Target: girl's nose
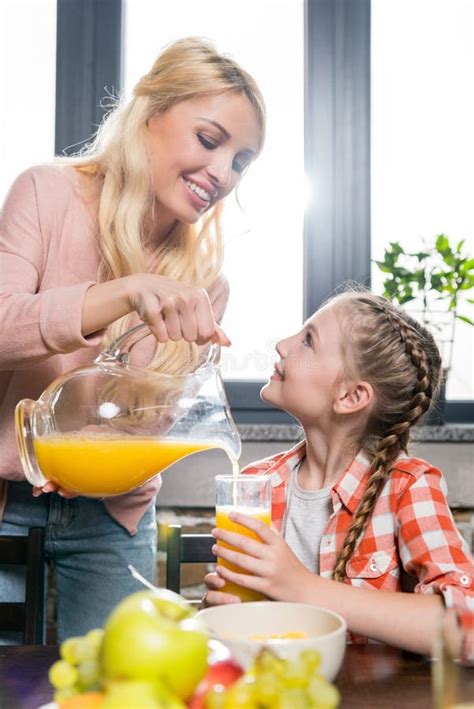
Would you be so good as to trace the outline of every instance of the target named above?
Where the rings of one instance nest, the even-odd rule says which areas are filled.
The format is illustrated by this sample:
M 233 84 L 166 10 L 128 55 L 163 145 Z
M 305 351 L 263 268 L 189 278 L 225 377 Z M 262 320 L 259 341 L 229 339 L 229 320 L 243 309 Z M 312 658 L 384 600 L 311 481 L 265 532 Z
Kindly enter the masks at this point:
M 285 346 L 285 340 L 281 340 L 276 343 L 275 348 L 280 358 L 284 359 L 287 355 L 287 349 Z

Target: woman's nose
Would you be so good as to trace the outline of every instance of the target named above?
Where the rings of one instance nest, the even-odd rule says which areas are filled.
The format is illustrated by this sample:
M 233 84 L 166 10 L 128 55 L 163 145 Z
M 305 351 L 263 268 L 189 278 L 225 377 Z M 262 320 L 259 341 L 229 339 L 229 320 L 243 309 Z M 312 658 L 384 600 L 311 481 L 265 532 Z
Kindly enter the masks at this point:
M 216 157 L 208 166 L 208 173 L 211 179 L 218 187 L 227 188 L 231 186 L 232 178 L 232 160 L 222 155 Z

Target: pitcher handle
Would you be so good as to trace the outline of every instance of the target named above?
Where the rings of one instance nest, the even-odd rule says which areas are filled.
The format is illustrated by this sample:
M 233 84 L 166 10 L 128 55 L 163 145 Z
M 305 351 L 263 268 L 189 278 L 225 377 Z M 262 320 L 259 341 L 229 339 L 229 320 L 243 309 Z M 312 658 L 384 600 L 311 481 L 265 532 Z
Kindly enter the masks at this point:
M 131 351 L 136 344 L 147 337 L 153 335 L 147 323 L 143 323 L 133 327 L 112 341 L 108 347 L 102 352 L 98 356 L 95 360 L 96 364 L 116 362 L 127 366 L 129 363 Z M 200 363 L 199 368 L 211 365 L 217 365 L 220 359 L 220 345 L 217 343 L 212 343 L 209 347 L 204 360 Z

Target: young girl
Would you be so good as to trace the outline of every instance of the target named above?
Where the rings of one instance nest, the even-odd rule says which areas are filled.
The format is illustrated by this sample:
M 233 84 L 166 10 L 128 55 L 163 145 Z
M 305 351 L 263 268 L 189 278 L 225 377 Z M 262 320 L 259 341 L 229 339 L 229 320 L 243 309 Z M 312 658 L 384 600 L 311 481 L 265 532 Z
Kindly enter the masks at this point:
M 59 641 L 100 625 L 116 603 L 138 587 L 126 569 L 131 562 L 151 581 L 156 569 L 155 497 L 160 485 L 159 476 L 129 495 L 102 500 L 72 497 L 49 483 L 35 491 L 25 482 L 15 442 L 13 409 L 20 398 L 35 399 L 60 374 L 93 361 L 105 343 L 141 320 L 148 324 L 154 336 L 137 345 L 137 364 L 164 372 L 176 372 L 191 364 L 199 344 L 213 340 L 227 346 L 230 342 L 219 326 L 227 302 L 228 286 L 221 272 L 223 253 L 221 222 L 222 201 L 235 189 L 248 166 L 261 150 L 265 126 L 264 101 L 253 78 L 229 57 L 220 54 L 207 42 L 190 37 L 170 44 L 135 86 L 132 98 L 109 113 L 92 144 L 82 156 L 28 169 L 14 183 L 2 208 L 0 228 L 0 495 L 0 534 L 24 535 L 30 526 L 46 527 L 46 560 L 55 562 Z M 24 597 L 24 579 L 16 568 L 0 571 L 0 600 L 21 601 Z
M 244 474 L 270 474 L 273 487 L 272 521 L 279 533 L 244 515 L 234 514 L 233 521 L 256 532 L 261 541 L 215 529 L 215 554 L 243 569 L 241 574 L 220 566 L 205 578 L 209 590 L 204 601 L 208 604 L 239 602 L 236 597 L 225 592 L 225 581 L 235 582 L 275 600 L 311 603 L 333 609 L 345 617 L 352 635 L 372 638 L 416 652 L 429 654 L 443 605 L 457 609 L 465 629 L 472 624 L 474 609 L 474 565 L 462 536 L 457 531 L 447 503 L 445 483 L 441 472 L 429 463 L 406 454 L 411 427 L 427 412 L 436 397 L 441 375 L 441 360 L 433 338 L 423 327 L 385 299 L 368 293 L 344 293 L 333 298 L 310 318 L 299 333 L 277 344 L 279 360 L 261 395 L 264 400 L 292 414 L 301 422 L 306 439 L 292 449 L 248 466 Z M 230 543 L 236 550 L 225 549 L 219 542 Z M 414 589 L 415 595 L 401 592 Z

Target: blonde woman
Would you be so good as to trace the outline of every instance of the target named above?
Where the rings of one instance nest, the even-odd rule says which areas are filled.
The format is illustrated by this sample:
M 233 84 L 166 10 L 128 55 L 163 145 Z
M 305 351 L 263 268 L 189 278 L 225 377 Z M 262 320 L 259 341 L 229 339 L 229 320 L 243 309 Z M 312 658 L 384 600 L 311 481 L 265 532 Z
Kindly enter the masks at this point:
M 31 525 L 46 527 L 46 555 L 55 564 L 59 639 L 83 633 L 102 623 L 112 606 L 136 587 L 126 569 L 130 561 L 151 581 L 155 574 L 156 527 L 153 503 L 161 481 L 157 478 L 134 493 L 103 501 L 70 496 L 50 483 L 34 491 L 23 478 L 14 440 L 13 409 L 20 398 L 36 399 L 52 380 L 63 372 L 91 362 L 102 348 L 104 339 L 113 338 L 140 320 L 148 324 L 154 336 L 138 354 L 140 363 L 161 371 L 181 371 L 193 356 L 196 345 L 214 340 L 226 346 L 230 342 L 220 325 L 229 293 L 221 269 L 223 256 L 220 223 L 222 200 L 235 189 L 247 167 L 261 151 L 264 135 L 264 101 L 253 79 L 231 59 L 218 54 L 210 44 L 190 37 L 169 45 L 135 87 L 132 99 L 109 113 L 91 146 L 82 156 L 27 170 L 15 181 L 2 208 L 0 240 L 1 263 L 0 308 L 0 435 L 2 454 L 0 461 L 0 534 L 24 534 Z M 0 598 L 15 601 L 24 593 L 23 580 L 14 572 L 0 574 Z

